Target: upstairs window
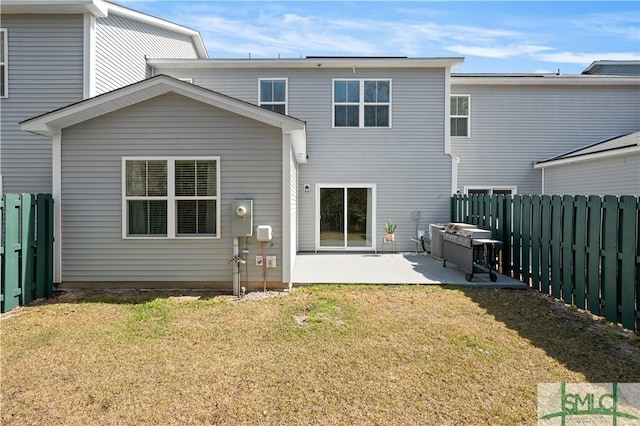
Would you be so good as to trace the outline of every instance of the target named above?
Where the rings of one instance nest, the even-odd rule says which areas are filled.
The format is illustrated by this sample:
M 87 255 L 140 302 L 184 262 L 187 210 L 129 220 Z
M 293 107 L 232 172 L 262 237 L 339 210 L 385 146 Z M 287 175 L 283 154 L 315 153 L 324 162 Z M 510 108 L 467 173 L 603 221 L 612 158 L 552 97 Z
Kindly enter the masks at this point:
M 0 98 L 6 98 L 8 95 L 7 84 L 8 86 L 8 50 L 7 29 L 0 29 Z
M 263 108 L 283 114 L 287 114 L 287 79 L 259 79 L 259 105 Z
M 391 127 L 391 80 L 333 80 L 333 101 L 334 127 Z
M 217 237 L 219 224 L 219 181 L 218 158 L 208 158 L 185 159 L 181 158 L 163 159 L 125 158 L 123 162 L 124 176 L 123 180 L 124 198 L 123 207 L 124 229 L 123 233 L 125 237 L 171 238 L 180 237 Z
M 470 98 L 469 95 L 452 95 L 450 104 L 451 136 L 464 137 L 469 137 L 470 133 L 470 109 L 469 102 Z

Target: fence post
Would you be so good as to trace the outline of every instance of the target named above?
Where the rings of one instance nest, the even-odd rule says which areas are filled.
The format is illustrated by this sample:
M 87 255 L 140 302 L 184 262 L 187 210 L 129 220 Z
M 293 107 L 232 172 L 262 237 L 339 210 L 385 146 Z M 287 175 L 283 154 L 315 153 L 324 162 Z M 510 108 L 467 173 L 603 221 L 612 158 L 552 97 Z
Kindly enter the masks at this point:
M 618 309 L 617 276 L 618 252 L 617 247 L 618 217 L 618 200 L 616 196 L 606 195 L 603 201 L 602 242 L 603 249 L 602 254 L 602 294 L 604 301 L 605 318 L 609 321 L 616 323 L 618 322 Z
M 574 234 L 573 232 L 574 244 L 574 281 L 575 285 L 574 292 L 574 302 L 577 307 L 583 309 L 585 308 L 586 290 L 586 258 L 587 248 L 586 241 L 587 229 L 586 225 L 587 200 L 585 196 L 577 195 L 574 200 L 575 209 Z
M 35 199 L 33 194 L 21 194 L 22 223 L 21 224 L 21 276 L 22 304 L 26 304 L 33 300 L 35 294 L 34 277 L 35 255 Z
M 2 312 L 7 312 L 19 306 L 21 293 L 20 282 L 20 252 L 21 248 L 19 232 L 21 199 L 19 195 L 13 194 L 6 194 L 5 199 L 6 218 L 5 245 L 6 249 L 5 256 L 5 261 L 4 300 L 2 306 Z
M 637 225 L 638 219 L 638 205 L 637 198 L 632 196 L 622 196 L 620 199 L 620 217 L 621 221 L 618 230 L 618 234 L 620 238 L 620 269 L 619 273 L 620 279 L 620 300 L 621 322 L 624 327 L 631 329 L 635 329 L 636 317 L 635 299 L 637 295 L 633 293 L 637 291 L 639 277 L 634 278 L 636 266 L 635 263 L 636 248 L 638 233 Z M 640 304 L 636 310 L 640 311 Z

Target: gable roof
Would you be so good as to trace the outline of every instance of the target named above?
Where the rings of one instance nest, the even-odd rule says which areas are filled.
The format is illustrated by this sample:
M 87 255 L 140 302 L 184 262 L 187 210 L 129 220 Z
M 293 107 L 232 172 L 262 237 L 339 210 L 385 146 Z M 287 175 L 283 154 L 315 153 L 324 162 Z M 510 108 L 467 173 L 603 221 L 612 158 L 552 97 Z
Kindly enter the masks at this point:
M 90 13 L 98 18 L 104 18 L 114 14 L 137 21 L 172 31 L 190 36 L 198 53 L 199 58 L 208 58 L 208 54 L 201 36 L 199 32 L 193 29 L 159 18 L 140 12 L 103 0 L 2 0 L 2 5 L 0 11 L 3 14 L 76 14 Z
M 41 135 L 51 137 L 61 134 L 62 129 L 156 97 L 168 93 L 175 93 L 233 113 L 282 129 L 284 135 L 289 136 L 297 159 L 298 163 L 306 163 L 306 123 L 296 118 L 268 110 L 247 102 L 164 75 L 159 75 L 64 107 L 21 122 L 22 130 Z
M 588 66 L 581 74 L 590 74 L 629 75 L 640 75 L 640 60 L 602 60 L 600 61 L 595 61 Z
M 640 131 L 618 136 L 575 150 L 541 161 L 535 163 L 534 168 L 538 169 L 558 165 L 609 157 L 631 153 L 640 153 Z

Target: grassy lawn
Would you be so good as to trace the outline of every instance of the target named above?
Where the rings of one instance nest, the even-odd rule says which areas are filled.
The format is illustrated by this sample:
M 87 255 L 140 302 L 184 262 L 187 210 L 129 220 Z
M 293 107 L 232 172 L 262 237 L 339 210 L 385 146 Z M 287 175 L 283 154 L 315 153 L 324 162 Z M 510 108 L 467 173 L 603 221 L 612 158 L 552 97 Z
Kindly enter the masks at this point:
M 621 334 L 617 330 L 529 291 L 427 286 L 318 286 L 299 289 L 288 295 L 267 300 L 238 303 L 225 298 L 165 297 L 125 301 L 109 294 L 81 302 L 47 304 L 25 308 L 1 321 L 1 424 L 73 425 L 210 424 L 355 424 L 394 424 L 509 425 L 536 424 L 537 384 L 543 382 L 640 382 L 640 345 L 637 337 Z

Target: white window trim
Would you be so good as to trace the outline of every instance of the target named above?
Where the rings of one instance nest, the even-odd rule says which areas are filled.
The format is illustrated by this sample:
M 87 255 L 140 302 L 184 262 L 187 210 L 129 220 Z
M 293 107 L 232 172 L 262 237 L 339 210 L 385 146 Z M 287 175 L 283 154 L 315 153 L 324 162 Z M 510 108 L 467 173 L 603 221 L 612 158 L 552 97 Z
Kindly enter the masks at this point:
M 451 122 L 451 118 L 467 118 L 467 136 L 457 136 L 451 135 L 452 138 L 467 139 L 471 138 L 471 96 L 468 94 L 453 94 L 453 92 L 450 96 L 450 104 L 451 106 L 451 98 L 456 97 L 468 97 L 468 115 L 450 115 L 449 121 Z M 450 134 L 452 129 L 450 127 Z
M 0 28 L 0 33 L 4 33 L 3 40 L 3 45 L 4 57 L 0 59 L 0 65 L 4 66 L 3 74 L 4 72 L 4 93 L 0 93 L 0 98 L 8 98 L 9 87 L 8 74 L 8 58 L 9 54 L 8 49 L 8 30 L 4 28 Z
M 355 129 L 359 128 L 374 129 L 392 129 L 392 107 L 393 95 L 392 78 L 333 78 L 332 81 L 331 92 L 332 108 L 331 112 L 332 120 L 332 127 L 336 129 Z M 359 102 L 345 102 L 335 103 L 335 81 L 358 81 L 360 85 L 360 97 Z M 364 85 L 365 81 L 389 81 L 389 102 L 364 102 Z M 389 106 L 389 125 L 385 127 L 381 126 L 364 126 L 365 110 L 365 106 Z M 336 105 L 345 106 L 359 106 L 359 126 L 335 126 L 335 109 Z
M 121 173 L 122 185 L 122 238 L 133 240 L 158 240 L 175 239 L 179 240 L 194 239 L 200 240 L 207 239 L 221 239 L 221 218 L 220 175 L 221 165 L 219 156 L 165 156 L 161 157 L 137 156 L 122 157 L 122 169 Z M 216 192 L 217 196 L 197 197 L 199 199 L 216 199 L 216 235 L 190 236 L 180 236 L 176 235 L 176 213 L 175 204 L 176 200 L 193 199 L 194 197 L 175 196 L 175 161 L 192 160 L 201 161 L 214 160 L 217 162 L 216 169 L 216 181 L 217 185 Z M 167 196 L 162 196 L 140 197 L 126 195 L 126 162 L 131 160 L 144 161 L 167 161 Z M 167 236 L 129 236 L 127 231 L 128 225 L 128 200 L 167 200 Z
M 493 195 L 494 190 L 510 190 L 512 195 L 517 194 L 517 186 L 492 186 L 486 185 L 488 186 L 464 186 L 464 195 L 468 195 L 469 191 L 476 190 L 489 190 L 489 195 Z
M 258 78 L 258 106 L 267 105 L 280 105 L 284 104 L 285 108 L 285 115 L 288 115 L 288 91 L 289 87 L 288 78 L 284 77 L 275 77 L 271 78 Z M 263 102 L 261 98 L 261 85 L 262 81 L 285 81 L 285 102 Z

